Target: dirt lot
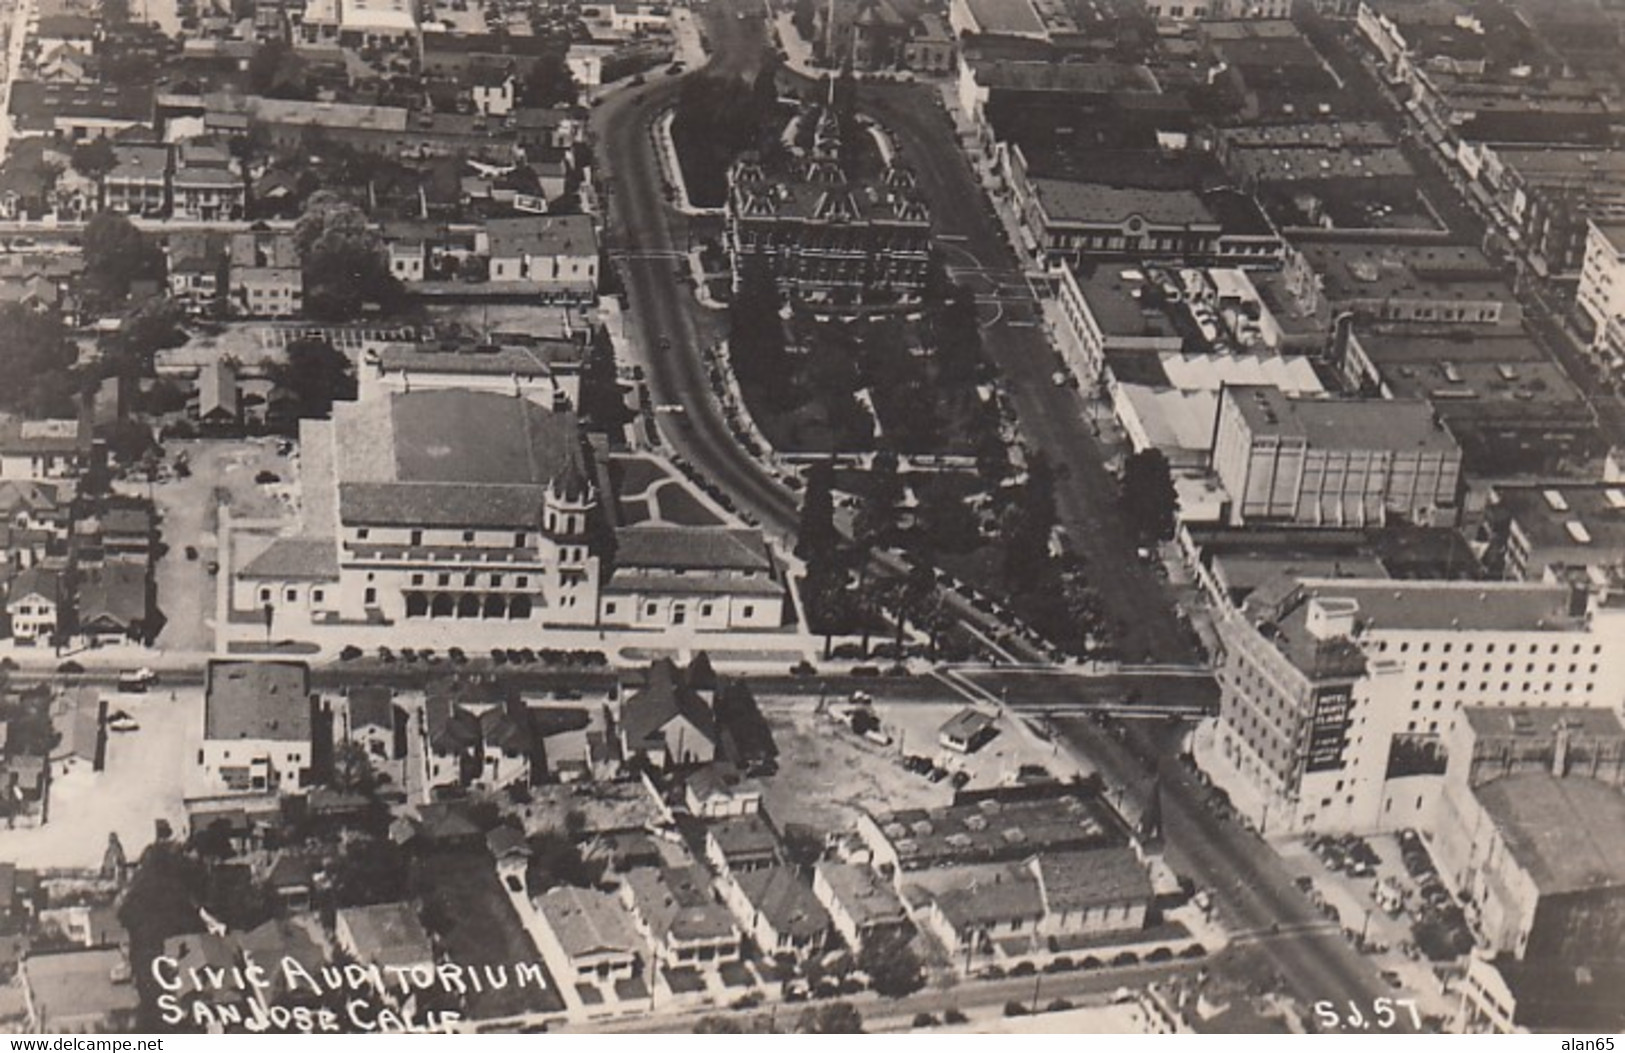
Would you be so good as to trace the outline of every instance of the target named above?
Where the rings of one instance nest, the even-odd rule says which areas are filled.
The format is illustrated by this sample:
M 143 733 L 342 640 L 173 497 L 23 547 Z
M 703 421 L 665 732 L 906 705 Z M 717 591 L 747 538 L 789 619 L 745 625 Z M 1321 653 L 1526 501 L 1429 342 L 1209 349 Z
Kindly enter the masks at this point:
M 180 688 L 172 701 L 170 690 L 160 687 L 145 695 L 106 694 L 110 714 L 122 710 L 138 722 L 140 730 L 109 733 L 105 771 L 93 772 L 86 767 L 53 780 L 49 801 L 49 822 L 34 830 L 0 831 L 0 859 L 41 867 L 82 867 L 99 865 L 110 833 L 117 833 L 128 857 L 133 860 L 154 840 L 155 820 L 166 819 L 177 833 L 185 830 L 182 777 L 201 726 L 202 688 Z
M 808 825 L 828 831 L 850 830 L 859 812 L 936 807 L 950 803 L 955 791 L 949 779 L 935 782 L 902 766 L 904 755 L 922 755 L 952 771 L 965 770 L 971 777 L 965 788 L 989 788 L 1015 776 L 1022 764 L 1040 764 L 1064 779 L 1074 772 L 1064 758 L 1038 749 L 1025 735 L 1003 725 L 993 739 L 968 758 L 940 748 L 936 729 L 965 706 L 958 701 L 877 703 L 872 707 L 891 743 L 886 747 L 860 737 L 834 716 L 851 708 L 846 699 L 830 699 L 823 714 L 817 711 L 817 702 L 801 698 L 766 698 L 759 701 L 779 747 L 780 771 L 766 781 L 766 809 L 777 822 Z

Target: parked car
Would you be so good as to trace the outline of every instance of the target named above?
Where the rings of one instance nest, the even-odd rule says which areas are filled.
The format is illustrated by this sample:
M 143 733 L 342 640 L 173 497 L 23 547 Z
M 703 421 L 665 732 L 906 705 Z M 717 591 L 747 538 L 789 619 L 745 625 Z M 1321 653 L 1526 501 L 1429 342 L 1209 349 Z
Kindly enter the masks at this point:
M 109 717 L 107 727 L 114 732 L 131 732 L 139 730 L 139 723 L 127 713 L 122 711 L 116 711 Z

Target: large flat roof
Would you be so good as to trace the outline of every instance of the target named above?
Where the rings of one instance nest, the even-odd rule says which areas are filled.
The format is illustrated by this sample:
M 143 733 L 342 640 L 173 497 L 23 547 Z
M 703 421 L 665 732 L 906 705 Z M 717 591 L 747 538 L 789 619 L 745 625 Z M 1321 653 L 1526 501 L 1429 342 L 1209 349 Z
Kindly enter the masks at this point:
M 1047 217 L 1054 222 L 1099 223 L 1120 224 L 1137 215 L 1153 225 L 1163 225 L 1219 228 L 1218 223 L 1198 194 L 1188 190 L 1152 190 L 1109 186 L 1105 184 L 1042 179 L 1033 179 L 1031 186 Z
M 1292 397 L 1273 385 L 1237 385 L 1224 388 L 1226 398 L 1236 407 L 1254 433 L 1301 436 L 1313 447 L 1350 448 L 1404 452 L 1420 450 L 1445 454 L 1460 451 L 1452 436 L 1436 423 L 1432 406 L 1423 399 L 1332 399 Z
M 1353 242 L 1340 241 L 1301 241 L 1294 243 L 1314 271 L 1323 278 L 1326 296 L 1333 301 L 1418 298 L 1463 300 L 1513 299 L 1513 293 L 1501 275 L 1479 249 L 1468 245 L 1409 244 L 1393 241 Z
M 312 723 L 308 690 L 308 667 L 301 663 L 258 661 L 214 661 L 208 666 L 205 711 L 205 740 L 250 740 L 311 741 Z
M 1515 707 L 1471 706 L 1464 708 L 1463 715 L 1476 735 L 1483 737 L 1552 738 L 1560 725 L 1567 725 L 1573 733 L 1582 739 L 1625 739 L 1625 726 L 1615 711 L 1597 707 Z
M 982 33 L 1029 36 L 1047 36 L 1046 28 L 1030 0 L 964 0 L 965 5 Z
M 1483 631 L 1571 631 L 1582 627 L 1584 618 L 1570 612 L 1571 591 L 1566 585 L 1513 582 L 1459 582 L 1390 580 L 1372 581 L 1305 578 L 1301 584 L 1309 597 L 1352 599 L 1359 604 L 1359 617 L 1367 632 L 1449 630 L 1466 632 Z
M 904 809 L 872 817 L 894 850 L 904 870 L 956 863 L 992 862 L 1022 858 L 1041 851 L 1109 846 L 1127 843 L 1120 820 L 1100 798 L 1075 793 L 1063 793 L 1029 799 L 1000 800 L 991 796 L 933 809 Z
M 1591 560 L 1612 563 L 1625 560 L 1625 485 L 1597 485 L 1579 486 L 1557 483 L 1548 485 L 1498 486 L 1494 491 L 1494 502 L 1515 523 L 1532 549 L 1559 548 L 1591 553 Z
M 1501 777 L 1474 790 L 1515 860 L 1531 876 L 1542 896 L 1625 886 L 1625 793 L 1601 782 L 1582 777 L 1558 778 L 1544 772 Z

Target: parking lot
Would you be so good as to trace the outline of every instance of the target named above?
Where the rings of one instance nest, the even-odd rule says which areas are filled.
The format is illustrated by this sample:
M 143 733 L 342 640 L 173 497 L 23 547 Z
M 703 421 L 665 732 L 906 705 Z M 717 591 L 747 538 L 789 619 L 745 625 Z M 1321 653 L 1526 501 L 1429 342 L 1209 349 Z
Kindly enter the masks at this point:
M 1433 873 L 1424 846 L 1407 833 L 1404 847 L 1396 834 L 1337 838 L 1315 837 L 1275 843 L 1295 882 L 1329 919 L 1337 922 L 1351 942 L 1373 957 L 1398 997 L 1415 997 L 1423 1014 L 1444 1015 L 1451 1009 L 1435 967 L 1449 963 L 1470 948 L 1470 939 L 1449 894 Z
M 156 643 L 167 651 L 205 651 L 214 648 L 213 622 L 216 594 L 215 576 L 209 570 L 217 561 L 218 506 L 229 505 L 238 519 L 284 519 L 295 514 L 297 459 L 277 454 L 277 440 L 266 438 L 247 440 L 171 440 L 164 445 L 169 465 L 185 455 L 191 473 L 185 477 L 174 475 L 152 488 L 167 551 L 156 567 L 158 605 L 166 620 Z
M 185 760 L 201 730 L 202 688 L 167 689 L 160 685 L 147 694 L 105 693 L 110 718 L 122 711 L 139 727 L 135 730 L 108 732 L 105 771 L 93 772 L 87 766 L 52 780 L 47 823 L 37 829 L 0 832 L 0 859 L 42 868 L 99 866 L 110 833 L 117 833 L 128 858 L 134 861 L 154 839 L 156 821 L 163 818 L 177 834 L 184 833 L 183 774 L 188 768 Z

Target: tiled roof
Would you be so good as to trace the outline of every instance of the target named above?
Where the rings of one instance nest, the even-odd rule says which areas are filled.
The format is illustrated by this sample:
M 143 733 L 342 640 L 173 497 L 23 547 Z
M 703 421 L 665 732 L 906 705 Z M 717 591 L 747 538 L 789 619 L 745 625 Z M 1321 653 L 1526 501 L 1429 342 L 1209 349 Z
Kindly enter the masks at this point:
M 624 528 L 616 532 L 615 564 L 619 568 L 657 570 L 770 570 L 772 560 L 761 532 L 751 528 L 642 526 Z
M 337 920 L 348 927 L 354 944 L 353 951 L 363 963 L 384 966 L 408 966 L 428 964 L 434 962 L 434 951 L 428 935 L 413 909 L 406 903 L 390 903 L 343 909 L 337 912 Z
M 277 539 L 238 571 L 238 577 L 249 580 L 292 581 L 296 580 L 331 581 L 338 579 L 338 559 L 336 545 L 333 539 L 293 537 Z

